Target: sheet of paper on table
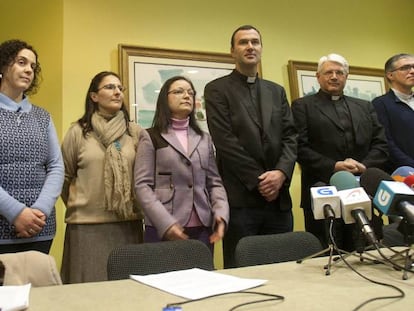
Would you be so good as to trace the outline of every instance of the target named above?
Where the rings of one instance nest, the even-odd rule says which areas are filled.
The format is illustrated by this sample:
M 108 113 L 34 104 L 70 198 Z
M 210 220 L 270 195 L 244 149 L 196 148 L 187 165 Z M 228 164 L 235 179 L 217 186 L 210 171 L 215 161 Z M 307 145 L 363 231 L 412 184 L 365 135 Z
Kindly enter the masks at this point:
M 130 275 L 131 279 L 148 285 L 175 295 L 188 299 L 197 299 L 223 293 L 236 292 L 259 286 L 265 283 L 267 280 L 241 278 L 227 275 L 216 272 L 193 268 L 194 269 L 183 270 L 143 276 L 137 275 Z
M 6 286 L 0 286 L 0 311 L 13 311 L 24 310 L 29 307 L 29 297 L 31 286 L 31 284 L 24 284 L 26 285 Z

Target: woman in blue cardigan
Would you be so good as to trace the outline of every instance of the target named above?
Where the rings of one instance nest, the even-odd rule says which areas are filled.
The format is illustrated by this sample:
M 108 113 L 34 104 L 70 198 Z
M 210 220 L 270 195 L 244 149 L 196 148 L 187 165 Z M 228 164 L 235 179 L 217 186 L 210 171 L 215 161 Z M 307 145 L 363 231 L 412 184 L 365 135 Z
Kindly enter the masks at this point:
M 40 73 L 40 67 L 37 54 L 33 47 L 20 40 L 9 40 L 0 44 L 0 127 L 2 131 L 0 138 L 0 253 L 14 252 L 30 250 L 37 250 L 45 253 L 49 252 L 56 230 L 55 210 L 54 205 L 61 191 L 64 175 L 64 168 L 57 135 L 50 114 L 43 109 L 32 104 L 27 96 L 35 93 L 39 85 Z

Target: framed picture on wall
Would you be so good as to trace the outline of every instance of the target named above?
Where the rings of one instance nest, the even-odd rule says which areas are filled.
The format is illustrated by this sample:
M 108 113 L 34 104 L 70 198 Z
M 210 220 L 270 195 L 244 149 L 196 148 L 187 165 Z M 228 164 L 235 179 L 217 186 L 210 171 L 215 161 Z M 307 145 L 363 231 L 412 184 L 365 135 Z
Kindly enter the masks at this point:
M 387 82 L 384 76 L 384 71 L 380 69 L 369 68 L 350 66 L 350 71 L 344 91 L 345 95 L 354 97 L 370 101 L 376 97 L 382 95 L 387 92 L 388 86 Z M 316 93 L 319 89 L 319 85 L 316 78 L 317 63 L 300 61 L 289 60 L 288 65 L 288 72 L 290 88 L 291 98 L 292 101 L 300 97 Z
M 212 80 L 230 73 L 234 67 L 233 59 L 230 54 L 214 53 L 153 48 L 147 47 L 126 45 L 120 44 L 118 48 L 120 75 L 123 82 L 127 88 L 125 95 L 125 101 L 129 108 L 131 118 L 145 128 L 151 127 L 159 91 L 164 82 L 171 77 L 178 75 L 182 75 L 188 77 L 193 83 L 196 90 L 196 117 L 202 129 L 207 131 L 206 115 L 204 98 L 203 94 L 205 85 Z

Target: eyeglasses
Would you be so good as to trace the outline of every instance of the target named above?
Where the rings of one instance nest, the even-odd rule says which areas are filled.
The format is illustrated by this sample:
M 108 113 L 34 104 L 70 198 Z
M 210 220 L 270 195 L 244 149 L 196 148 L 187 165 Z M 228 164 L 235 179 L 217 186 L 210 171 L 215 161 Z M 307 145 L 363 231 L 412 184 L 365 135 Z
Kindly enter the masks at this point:
M 118 88 L 120 92 L 124 92 L 126 89 L 127 88 L 121 85 L 111 84 L 107 84 L 103 86 L 99 88 L 98 87 L 98 91 L 102 89 L 111 90 L 116 90 L 114 89 Z
M 172 93 L 172 94 L 176 95 L 183 96 L 185 92 L 189 95 L 189 96 L 194 97 L 196 93 L 193 89 L 189 89 L 185 90 L 181 88 L 176 88 L 178 89 L 174 89 L 170 91 L 168 91 L 168 94 Z
M 343 77 L 345 74 L 345 72 L 341 70 L 328 70 L 330 71 L 323 72 L 322 75 L 327 76 L 333 76 L 334 74 L 339 77 Z
M 397 71 L 406 72 L 411 71 L 409 70 L 414 69 L 414 64 L 406 64 L 408 65 L 404 65 L 400 67 L 394 69 L 389 72 L 392 72 Z

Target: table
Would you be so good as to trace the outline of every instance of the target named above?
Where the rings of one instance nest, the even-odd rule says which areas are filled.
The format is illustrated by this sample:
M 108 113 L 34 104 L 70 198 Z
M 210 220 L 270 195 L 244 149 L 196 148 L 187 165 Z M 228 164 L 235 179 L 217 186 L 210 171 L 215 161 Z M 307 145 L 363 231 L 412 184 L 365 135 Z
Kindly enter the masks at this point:
M 239 309 L 244 311 L 249 310 L 332 310 L 336 311 L 347 310 L 352 310 L 361 303 L 370 298 L 381 296 L 393 296 L 398 294 L 395 290 L 371 283 L 354 273 L 343 263 L 339 263 L 332 266 L 331 275 L 326 276 L 323 268 L 328 260 L 327 256 L 306 260 L 301 264 L 291 262 L 241 268 L 221 270 L 217 272 L 240 277 L 264 279 L 269 280 L 266 284 L 251 290 L 281 295 L 285 297 L 285 301 L 277 301 L 255 304 Z M 29 311 L 62 310 L 151 310 L 160 311 L 168 303 L 178 302 L 184 299 L 155 289 L 132 280 L 120 280 L 103 282 L 32 288 L 30 295 L 30 304 Z M 408 280 L 402 280 L 402 272 L 382 264 L 377 264 L 367 261 L 361 262 L 356 256 L 351 256 L 346 259 L 361 273 L 377 281 L 392 284 L 402 289 L 406 295 L 404 299 L 382 300 L 371 303 L 363 307 L 361 311 L 374 310 L 411 310 L 414 305 L 414 274 L 408 273 Z M 182 305 L 184 311 L 212 310 L 216 311 L 227 310 L 240 303 L 261 299 L 265 297 L 236 293 L 224 296 L 209 298 L 202 301 Z

